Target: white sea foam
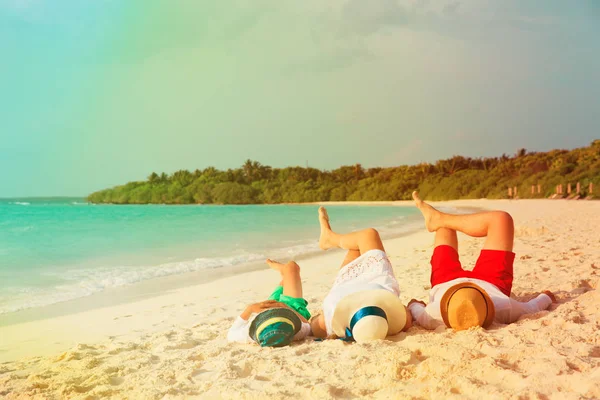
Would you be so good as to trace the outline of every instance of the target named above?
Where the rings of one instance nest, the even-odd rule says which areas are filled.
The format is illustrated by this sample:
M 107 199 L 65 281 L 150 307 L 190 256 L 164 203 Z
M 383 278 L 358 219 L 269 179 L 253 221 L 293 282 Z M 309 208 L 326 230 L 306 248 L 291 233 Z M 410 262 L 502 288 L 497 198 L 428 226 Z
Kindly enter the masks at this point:
M 31 204 L 28 202 L 21 202 L 18 201 L 14 202 L 9 202 L 9 204 L 25 206 L 29 206 Z
M 153 266 L 132 267 L 128 266 L 105 267 L 90 269 L 80 269 L 66 270 L 59 272 L 46 272 L 42 275 L 61 279 L 66 283 L 49 288 L 42 289 L 26 288 L 5 288 L 0 295 L 0 314 L 62 302 L 88 296 L 105 290 L 129 285 L 150 279 L 199 271 L 207 269 L 229 267 L 263 261 L 268 257 L 264 254 L 255 254 L 251 253 L 222 258 L 198 258 L 193 260 L 169 263 Z M 301 247 L 281 250 L 285 252 L 292 253 L 302 252 Z
M 287 260 L 319 251 L 318 244 L 316 240 L 293 241 L 287 242 L 284 247 L 272 249 L 261 249 L 261 253 L 246 253 L 220 258 L 198 258 L 191 260 L 166 263 L 158 265 L 136 266 L 113 266 L 56 270 L 43 272 L 43 275 L 64 283 L 45 288 L 4 288 L 0 295 L 0 314 L 72 300 L 94 294 L 112 288 L 122 287 L 155 278 L 196 272 L 208 269 L 225 268 L 264 261 L 267 257 L 276 259 Z M 411 218 L 407 221 L 406 217 L 400 216 L 377 227 L 383 238 L 395 237 L 421 228 L 423 223 L 421 218 Z

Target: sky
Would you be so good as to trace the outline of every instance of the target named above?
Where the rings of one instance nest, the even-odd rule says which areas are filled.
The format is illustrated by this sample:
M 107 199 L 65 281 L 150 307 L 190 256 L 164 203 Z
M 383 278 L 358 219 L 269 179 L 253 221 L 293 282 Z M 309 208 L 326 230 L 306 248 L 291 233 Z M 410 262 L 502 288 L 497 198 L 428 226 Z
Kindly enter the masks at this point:
M 412 164 L 460 155 L 475 157 L 513 154 L 520 148 L 536 151 L 587 146 L 600 135 L 600 2 L 549 0 L 307 0 L 299 1 L 277 0 L 0 0 L 0 171 L 0 197 L 84 195 L 133 180 L 143 180 L 153 171 L 171 173 L 180 169 L 237 168 L 248 158 L 276 167 L 303 165 L 326 169 L 359 163 L 366 167 Z

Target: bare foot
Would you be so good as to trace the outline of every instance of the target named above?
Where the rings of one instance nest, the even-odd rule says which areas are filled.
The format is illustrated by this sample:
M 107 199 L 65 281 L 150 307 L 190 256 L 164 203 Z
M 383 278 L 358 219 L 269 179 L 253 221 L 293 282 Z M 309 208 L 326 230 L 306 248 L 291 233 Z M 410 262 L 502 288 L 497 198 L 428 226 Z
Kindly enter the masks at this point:
M 435 232 L 439 227 L 439 220 L 442 213 L 425 202 L 418 196 L 418 191 L 413 191 L 412 196 L 418 209 L 420 210 L 425 220 L 425 225 L 429 232 Z
M 322 250 L 326 250 L 338 246 L 334 241 L 334 234 L 330 226 L 329 221 L 329 217 L 325 208 L 321 206 L 318 211 L 319 216 L 319 220 L 321 231 L 319 241 L 319 246 Z
M 266 262 L 269 266 L 271 268 L 277 271 L 281 272 L 282 268 L 283 268 L 284 264 L 278 262 L 270 259 L 267 259 Z

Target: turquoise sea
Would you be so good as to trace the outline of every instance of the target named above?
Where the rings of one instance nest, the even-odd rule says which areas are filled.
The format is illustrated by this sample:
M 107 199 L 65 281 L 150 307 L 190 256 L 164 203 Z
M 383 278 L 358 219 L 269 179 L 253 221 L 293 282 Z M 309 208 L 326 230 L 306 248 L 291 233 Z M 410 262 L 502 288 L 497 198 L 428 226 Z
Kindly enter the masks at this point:
M 0 314 L 71 300 L 106 290 L 164 276 L 188 273 L 200 273 L 205 269 L 227 268 L 260 262 L 268 257 L 285 260 L 318 251 L 317 242 L 319 231 L 316 205 L 190 206 L 137 205 L 125 206 L 87 204 L 84 199 L 70 198 L 0 199 Z M 328 210 L 334 229 L 341 231 L 355 230 L 371 226 L 378 228 L 384 237 L 395 236 L 419 226 L 416 209 L 386 206 L 329 206 Z

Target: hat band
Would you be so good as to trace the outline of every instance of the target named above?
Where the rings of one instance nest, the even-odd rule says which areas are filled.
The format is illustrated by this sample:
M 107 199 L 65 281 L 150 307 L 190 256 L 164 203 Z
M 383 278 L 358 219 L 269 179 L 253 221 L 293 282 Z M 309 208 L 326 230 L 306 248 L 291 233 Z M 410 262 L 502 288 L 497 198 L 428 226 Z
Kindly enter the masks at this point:
M 346 329 L 346 339 L 353 339 L 352 331 L 354 327 L 358 321 L 365 317 L 370 316 L 378 316 L 384 318 L 387 322 L 387 315 L 383 309 L 379 307 L 373 306 L 367 306 L 369 307 L 364 307 L 358 310 L 353 316 L 350 322 L 350 327 Z
M 447 301 L 446 305 L 448 305 L 455 294 L 462 289 L 468 288 L 473 289 L 480 293 L 482 297 L 484 300 L 486 307 L 486 315 L 484 319 L 484 322 L 487 317 L 489 313 L 489 306 L 486 297 L 482 291 L 475 287 L 469 286 L 465 287 L 462 287 L 455 291 L 450 297 Z M 449 326 L 447 326 L 451 328 L 453 327 Z
M 286 323 L 290 325 L 295 329 L 295 325 L 294 324 L 290 319 L 283 317 L 275 317 L 269 319 L 265 321 L 257 327 L 255 334 L 255 340 L 257 340 L 262 332 L 267 326 L 280 322 Z

